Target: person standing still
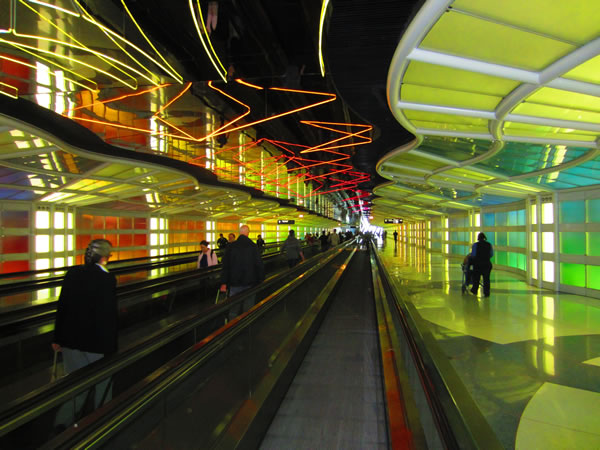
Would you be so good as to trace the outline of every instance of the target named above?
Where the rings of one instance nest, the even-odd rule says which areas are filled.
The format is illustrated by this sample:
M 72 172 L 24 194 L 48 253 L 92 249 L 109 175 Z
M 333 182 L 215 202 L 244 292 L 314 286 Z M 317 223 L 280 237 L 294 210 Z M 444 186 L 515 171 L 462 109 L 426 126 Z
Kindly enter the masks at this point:
M 59 298 L 55 322 L 54 339 L 52 346 L 55 352 L 61 351 L 63 355 L 64 372 L 69 374 L 117 351 L 118 339 L 118 311 L 116 291 L 116 277 L 108 271 L 105 266 L 111 256 L 112 244 L 106 239 L 95 239 L 90 242 L 85 252 L 84 264 L 70 268 L 65 275 Z M 78 416 L 85 403 L 86 393 L 77 395 L 74 403 L 65 404 L 59 410 L 56 421 L 59 425 L 68 426 Z M 105 401 L 111 399 L 112 395 L 109 378 L 96 385 L 94 394 L 94 408 L 98 408 Z
M 487 238 L 483 232 L 478 233 L 477 242 L 473 244 L 471 255 L 473 263 L 473 285 L 470 292 L 477 295 L 480 282 L 480 277 L 483 277 L 483 289 L 484 297 L 489 297 L 491 288 L 490 283 L 490 275 L 492 268 L 491 259 L 493 255 L 493 248 L 491 244 L 487 242 Z
M 395 230 L 393 234 L 395 244 L 396 242 L 397 244 L 398 238 L 398 232 Z
M 287 238 L 284 242 L 283 247 L 286 253 L 286 257 L 288 264 L 289 268 L 291 268 L 298 264 L 300 260 L 304 261 L 304 257 L 299 240 L 295 236 L 294 230 L 290 230 Z
M 224 237 L 222 233 L 220 233 L 219 238 L 217 241 L 217 245 L 218 249 L 223 250 L 224 250 L 228 243 L 228 240 Z
M 221 282 L 220 291 L 224 293 L 229 287 L 229 295 L 233 296 L 261 283 L 264 279 L 264 266 L 257 245 L 249 239 L 249 227 L 246 225 L 241 225 L 238 239 L 233 242 L 228 244 L 222 263 Z M 238 304 L 232 307 L 229 311 L 229 320 L 233 319 L 243 311 L 249 310 L 254 304 L 254 296 L 251 296 L 243 301 L 243 305 Z
M 206 240 L 200 241 L 200 246 L 201 250 L 197 262 L 197 268 L 205 268 L 213 266 L 218 264 L 218 259 L 216 254 L 213 250 L 209 248 L 209 244 Z

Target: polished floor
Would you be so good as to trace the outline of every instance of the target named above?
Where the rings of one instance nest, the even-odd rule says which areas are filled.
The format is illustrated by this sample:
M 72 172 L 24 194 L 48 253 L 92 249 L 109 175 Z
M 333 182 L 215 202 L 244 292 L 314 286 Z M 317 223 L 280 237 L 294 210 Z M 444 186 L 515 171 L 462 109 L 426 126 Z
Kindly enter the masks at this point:
M 600 449 L 600 300 L 576 295 L 557 293 L 528 285 L 518 274 L 493 269 L 491 279 L 491 297 L 485 298 L 468 293 L 461 294 L 462 276 L 460 261 L 402 243 L 395 244 L 389 238 L 380 253 L 388 271 L 421 316 L 441 349 L 451 362 L 453 368 L 503 445 L 508 449 Z

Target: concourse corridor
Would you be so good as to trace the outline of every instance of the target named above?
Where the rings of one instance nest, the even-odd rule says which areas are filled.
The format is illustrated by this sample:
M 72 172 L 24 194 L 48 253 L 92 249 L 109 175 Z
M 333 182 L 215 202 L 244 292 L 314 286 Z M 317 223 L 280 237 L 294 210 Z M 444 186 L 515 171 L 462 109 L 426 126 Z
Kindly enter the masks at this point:
M 437 348 L 448 360 L 451 373 L 442 374 L 445 378 L 461 384 L 492 429 L 504 447 L 510 449 L 600 449 L 600 430 L 597 425 L 600 414 L 600 302 L 596 299 L 572 294 L 558 293 L 526 284 L 522 277 L 507 271 L 493 269 L 491 279 L 491 295 L 489 299 L 469 293 L 461 294 L 462 279 L 461 260 L 430 252 L 424 248 L 400 242 L 395 246 L 391 238 L 379 251 L 388 272 L 403 298 L 418 313 L 420 332 L 431 336 Z

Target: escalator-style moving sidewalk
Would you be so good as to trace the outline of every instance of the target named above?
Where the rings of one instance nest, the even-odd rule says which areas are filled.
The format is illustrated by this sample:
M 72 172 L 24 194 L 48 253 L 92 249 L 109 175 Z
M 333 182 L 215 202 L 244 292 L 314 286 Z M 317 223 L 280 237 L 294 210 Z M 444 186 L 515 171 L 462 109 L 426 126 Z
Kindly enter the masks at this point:
M 376 319 L 368 251 L 362 249 L 353 259 L 341 285 L 332 301 L 330 308 L 287 393 L 261 445 L 261 449 L 303 448 L 388 448 L 388 441 Z

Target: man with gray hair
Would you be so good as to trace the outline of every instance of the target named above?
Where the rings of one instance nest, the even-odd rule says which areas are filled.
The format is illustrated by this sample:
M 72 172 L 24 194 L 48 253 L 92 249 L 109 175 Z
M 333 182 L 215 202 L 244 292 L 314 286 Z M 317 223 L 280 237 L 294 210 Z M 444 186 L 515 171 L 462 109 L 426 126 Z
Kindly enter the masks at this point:
M 264 268 L 260 253 L 257 245 L 249 239 L 249 227 L 246 225 L 241 225 L 239 232 L 239 237 L 232 243 L 227 246 L 223 260 L 221 276 L 221 284 L 220 291 L 225 293 L 229 287 L 229 295 L 233 296 L 250 288 L 257 285 L 264 280 Z M 229 319 L 231 320 L 242 312 L 250 309 L 254 304 L 254 295 L 244 300 L 243 305 L 237 305 L 232 307 L 229 312 Z

